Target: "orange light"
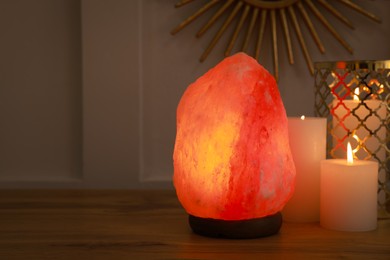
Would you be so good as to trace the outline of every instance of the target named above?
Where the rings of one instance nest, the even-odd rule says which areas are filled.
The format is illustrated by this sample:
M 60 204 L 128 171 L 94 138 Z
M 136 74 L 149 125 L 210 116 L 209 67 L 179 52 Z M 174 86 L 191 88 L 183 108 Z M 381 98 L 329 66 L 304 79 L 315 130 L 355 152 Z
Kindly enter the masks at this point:
M 305 116 L 303 115 L 299 118 L 301 118 L 301 120 L 305 120 Z
M 348 142 L 347 147 L 347 163 L 349 164 L 353 164 L 353 154 L 350 142 Z
M 257 61 L 242 52 L 225 59 L 187 88 L 181 99 L 177 109 L 177 130 L 173 157 L 174 161 L 174 184 L 179 201 L 191 216 L 224 220 L 243 220 L 263 217 L 275 214 L 281 210 L 290 198 L 294 190 L 295 178 L 295 169 L 289 145 L 286 113 L 275 80 Z

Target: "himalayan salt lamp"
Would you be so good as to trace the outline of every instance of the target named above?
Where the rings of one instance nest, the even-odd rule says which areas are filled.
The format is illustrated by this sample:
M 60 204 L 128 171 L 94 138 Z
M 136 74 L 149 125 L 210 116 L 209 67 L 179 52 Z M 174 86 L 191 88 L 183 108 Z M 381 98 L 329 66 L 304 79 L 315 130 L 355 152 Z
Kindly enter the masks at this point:
M 280 212 L 291 196 L 294 190 L 295 170 L 288 139 L 288 123 L 284 107 L 274 78 L 254 59 L 243 53 L 239 53 L 225 59 L 189 86 L 183 95 L 177 109 L 177 130 L 173 157 L 174 163 L 174 184 L 178 198 L 182 205 L 189 215 L 189 223 L 195 233 L 208 236 L 234 238 L 251 238 L 271 235 L 279 231 L 282 221 Z

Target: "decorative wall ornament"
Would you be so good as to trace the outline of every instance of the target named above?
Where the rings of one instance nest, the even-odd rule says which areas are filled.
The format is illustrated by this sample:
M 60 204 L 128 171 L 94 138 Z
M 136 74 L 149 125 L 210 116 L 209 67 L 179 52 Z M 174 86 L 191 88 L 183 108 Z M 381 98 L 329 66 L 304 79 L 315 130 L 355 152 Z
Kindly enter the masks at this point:
M 227 17 L 200 58 L 202 63 L 208 56 L 226 30 L 237 19 L 236 26 L 227 45 L 224 55 L 227 56 L 231 55 L 234 47 L 237 43 L 239 36 L 244 37 L 241 47 L 241 51 L 245 52 L 252 56 L 258 61 L 262 43 L 265 36 L 265 27 L 270 25 L 273 45 L 273 74 L 277 80 L 279 73 L 278 42 L 277 25 L 279 22 L 282 26 L 288 55 L 289 63 L 294 65 L 294 57 L 292 44 L 290 35 L 295 33 L 306 61 L 310 73 L 314 74 L 314 68 L 311 56 L 306 44 L 301 27 L 298 21 L 298 15 L 302 18 L 318 48 L 321 53 L 325 53 L 325 48 L 311 19 L 312 16 L 319 20 L 323 25 L 333 36 L 349 53 L 353 54 L 353 49 L 326 17 L 321 12 L 318 6 L 322 6 L 334 17 L 338 19 L 351 29 L 354 29 L 354 25 L 341 11 L 334 7 L 333 2 L 339 2 L 376 22 L 380 23 L 381 19 L 361 6 L 355 3 L 351 0 L 239 0 L 207 0 L 205 4 L 171 31 L 172 36 L 177 33 L 196 19 L 208 11 L 215 13 L 212 16 L 200 29 L 196 34 L 196 37 L 201 37 L 222 15 L 226 13 Z M 255 49 L 254 53 L 249 53 L 248 47 L 251 40 L 255 40 Z M 181 0 L 175 6 L 180 7 L 196 0 Z

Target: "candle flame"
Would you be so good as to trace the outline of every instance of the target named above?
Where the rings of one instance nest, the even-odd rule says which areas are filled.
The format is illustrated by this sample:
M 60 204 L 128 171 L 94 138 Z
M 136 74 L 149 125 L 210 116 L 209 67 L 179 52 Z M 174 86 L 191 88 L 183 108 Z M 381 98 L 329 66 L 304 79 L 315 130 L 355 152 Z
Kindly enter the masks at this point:
M 353 155 L 351 146 L 350 142 L 348 142 L 347 147 L 347 162 L 348 164 L 352 164 L 353 162 Z
M 305 116 L 303 115 L 299 118 L 301 118 L 301 120 L 305 120 Z
M 360 101 L 359 97 L 360 93 L 359 87 L 358 89 L 357 87 L 354 92 L 353 100 L 356 101 Z

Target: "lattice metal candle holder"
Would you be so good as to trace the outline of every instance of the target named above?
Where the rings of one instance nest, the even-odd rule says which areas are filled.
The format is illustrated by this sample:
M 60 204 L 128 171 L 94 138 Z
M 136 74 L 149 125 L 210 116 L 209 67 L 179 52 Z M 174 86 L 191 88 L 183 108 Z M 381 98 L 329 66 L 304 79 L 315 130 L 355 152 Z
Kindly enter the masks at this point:
M 315 63 L 315 110 L 316 116 L 327 118 L 327 158 L 345 158 L 347 143 L 351 143 L 354 153 L 354 157 L 363 160 L 377 160 L 379 165 L 378 180 L 378 218 L 390 218 L 390 136 L 389 132 L 390 124 L 390 60 L 384 61 L 351 61 L 327 62 Z

